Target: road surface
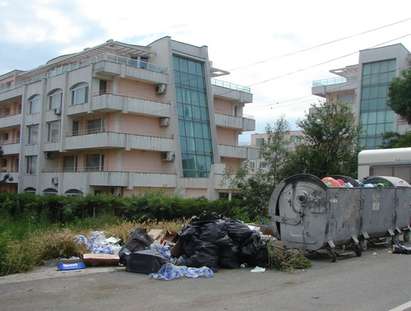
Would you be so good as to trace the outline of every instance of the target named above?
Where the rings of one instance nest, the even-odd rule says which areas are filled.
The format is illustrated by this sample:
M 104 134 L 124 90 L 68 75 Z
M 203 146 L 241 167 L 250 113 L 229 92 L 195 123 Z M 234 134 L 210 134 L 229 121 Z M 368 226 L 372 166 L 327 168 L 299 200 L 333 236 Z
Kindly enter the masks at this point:
M 411 304 L 411 256 L 391 254 L 385 248 L 365 252 L 362 257 L 340 260 L 336 263 L 332 263 L 327 260 L 314 260 L 311 270 L 286 273 L 275 271 L 268 271 L 264 273 L 252 273 L 247 269 L 219 271 L 213 279 L 185 279 L 166 282 L 149 279 L 147 276 L 125 272 L 118 268 L 88 269 L 78 272 L 57 272 L 22 274 L 0 278 L 0 310 L 58 310 L 62 311 L 67 310 L 134 310 L 182 311 L 203 310 L 250 310 L 254 311 L 265 310 L 348 310 L 410 310 Z

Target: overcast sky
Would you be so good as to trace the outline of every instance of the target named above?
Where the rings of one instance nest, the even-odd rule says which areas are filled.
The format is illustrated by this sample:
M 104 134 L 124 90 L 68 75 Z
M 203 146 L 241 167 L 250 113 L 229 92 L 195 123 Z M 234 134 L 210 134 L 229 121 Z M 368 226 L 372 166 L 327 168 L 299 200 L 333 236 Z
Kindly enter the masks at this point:
M 310 104 L 317 101 L 316 97 L 310 96 L 312 80 L 331 77 L 328 70 L 356 63 L 359 59 L 357 54 L 290 75 L 284 75 L 319 63 L 391 40 L 411 33 L 411 20 L 377 31 L 286 57 L 279 56 L 398 21 L 411 17 L 411 1 L 363 1 L 314 1 L 257 1 L 228 1 L 160 0 L 152 1 L 130 0 L 123 1 L 89 0 L 66 0 L 62 1 L 42 0 L 0 0 L 0 74 L 13 69 L 31 69 L 62 53 L 75 52 L 111 39 L 145 45 L 162 36 L 169 35 L 174 39 L 197 45 L 208 45 L 211 59 L 216 67 L 229 70 L 233 69 L 231 75 L 222 78 L 243 85 L 251 85 L 255 103 L 247 105 L 245 113 L 257 117 L 257 131 L 263 131 L 266 124 L 284 115 L 292 124 L 303 117 Z M 411 51 L 411 35 L 389 43 L 401 42 Z M 266 83 L 258 82 L 278 77 Z M 268 59 L 260 64 L 254 64 Z

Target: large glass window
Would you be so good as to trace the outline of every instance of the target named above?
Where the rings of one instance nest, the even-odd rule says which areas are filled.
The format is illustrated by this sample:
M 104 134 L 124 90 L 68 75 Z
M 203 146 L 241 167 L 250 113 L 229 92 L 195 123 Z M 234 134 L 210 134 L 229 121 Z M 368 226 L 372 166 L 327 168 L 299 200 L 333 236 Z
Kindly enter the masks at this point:
M 213 159 L 212 143 L 211 138 L 207 97 L 205 85 L 204 63 L 174 55 L 173 61 L 175 77 L 176 95 L 179 123 L 179 131 L 182 157 L 183 177 L 208 177 Z
M 40 101 L 40 97 L 39 95 L 35 95 L 31 97 L 30 98 L 28 101 L 28 105 L 27 114 L 33 114 L 40 113 L 40 106 L 41 108 Z
M 92 120 L 88 120 L 87 123 L 87 134 L 91 134 L 98 133 L 104 131 L 103 120 L 101 119 L 94 119 Z
M 63 171 L 66 172 L 73 172 L 77 171 L 77 157 L 75 156 L 65 156 L 63 159 Z
M 391 80 L 395 77 L 396 69 L 396 60 L 392 59 L 370 63 L 363 64 L 362 77 L 360 113 L 360 120 L 362 131 L 360 139 L 360 143 L 362 147 L 367 149 L 378 148 L 381 146 L 384 133 L 394 130 L 395 115 L 387 105 L 388 97 L 388 91 Z
M 35 125 L 33 125 L 27 126 L 27 132 L 28 134 L 27 139 L 27 143 L 31 145 L 33 144 L 37 144 L 38 143 L 39 125 L 37 124 Z
M 63 95 L 62 90 L 59 89 L 54 91 L 49 94 L 49 110 L 60 109 L 61 107 L 62 101 L 62 97 Z
M 71 104 L 74 105 L 79 105 L 84 104 L 88 102 L 88 84 L 86 83 L 82 83 L 78 84 L 71 89 Z
M 55 143 L 59 141 L 60 135 L 60 121 L 59 120 L 57 121 L 48 122 L 47 124 L 48 130 L 48 142 Z

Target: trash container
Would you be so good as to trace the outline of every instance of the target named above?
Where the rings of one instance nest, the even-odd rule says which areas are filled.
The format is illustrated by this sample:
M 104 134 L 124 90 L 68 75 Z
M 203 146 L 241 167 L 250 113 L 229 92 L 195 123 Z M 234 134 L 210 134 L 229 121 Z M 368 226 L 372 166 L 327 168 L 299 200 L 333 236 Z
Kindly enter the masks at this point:
M 340 245 L 351 246 L 357 255 L 361 255 L 360 240 L 365 240 L 373 237 L 390 236 L 401 233 L 401 229 L 409 229 L 411 210 L 411 187 L 406 186 L 406 181 L 377 178 L 368 178 L 367 182 L 381 183 L 382 179 L 386 183 L 384 187 L 374 187 L 370 188 L 360 187 L 359 183 L 350 182 L 354 187 L 350 188 L 338 187 L 328 187 L 316 176 L 305 174 L 298 174 L 283 180 L 275 189 L 270 199 L 269 206 L 270 216 L 277 230 L 277 234 L 286 247 L 295 248 L 310 251 L 315 251 L 326 248 L 335 256 L 333 250 Z M 342 180 L 348 181 L 348 177 Z

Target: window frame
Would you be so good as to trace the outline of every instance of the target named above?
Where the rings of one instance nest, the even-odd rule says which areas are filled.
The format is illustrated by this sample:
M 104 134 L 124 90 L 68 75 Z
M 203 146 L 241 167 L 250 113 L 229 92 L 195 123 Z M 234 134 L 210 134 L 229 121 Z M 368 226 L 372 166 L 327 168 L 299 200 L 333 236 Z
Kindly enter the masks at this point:
M 89 87 L 88 83 L 84 82 L 80 82 L 82 83 L 79 83 L 70 88 L 71 98 L 71 105 L 73 106 L 82 105 L 88 103 L 89 98 Z M 80 91 L 81 91 L 84 90 L 84 94 L 82 100 L 82 101 L 77 102 L 77 97 Z
M 63 100 L 63 93 L 62 89 L 55 89 L 48 93 L 48 109 L 49 111 L 53 111 L 55 109 L 61 109 Z M 56 95 L 57 97 L 58 95 L 59 99 L 58 107 L 53 107 L 53 97 L 54 99 Z

